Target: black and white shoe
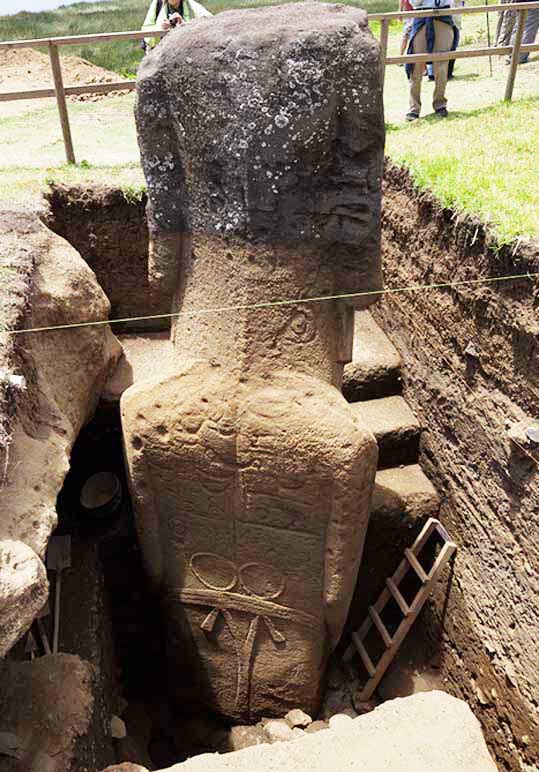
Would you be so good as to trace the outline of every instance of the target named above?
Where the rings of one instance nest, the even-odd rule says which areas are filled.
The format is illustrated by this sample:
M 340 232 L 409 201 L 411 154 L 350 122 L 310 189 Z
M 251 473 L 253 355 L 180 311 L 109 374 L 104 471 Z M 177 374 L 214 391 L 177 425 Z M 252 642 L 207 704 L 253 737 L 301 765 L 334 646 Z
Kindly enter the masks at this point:
M 415 112 L 412 111 L 406 114 L 406 121 L 408 122 L 412 122 L 419 119 L 419 114 Z
M 435 110 L 435 113 L 438 117 L 443 118 L 447 118 L 448 116 L 448 112 L 446 108 L 442 107 Z

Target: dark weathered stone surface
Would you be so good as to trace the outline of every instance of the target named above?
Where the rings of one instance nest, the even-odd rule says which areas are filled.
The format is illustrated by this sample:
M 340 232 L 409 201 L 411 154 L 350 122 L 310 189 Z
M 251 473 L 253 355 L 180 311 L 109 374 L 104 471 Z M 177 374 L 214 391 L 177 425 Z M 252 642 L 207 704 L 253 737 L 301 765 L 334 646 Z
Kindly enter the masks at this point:
M 139 74 L 137 112 L 139 137 L 150 200 L 150 278 L 153 286 L 175 291 L 175 307 L 184 312 L 173 324 L 174 373 L 135 383 L 122 397 L 122 422 L 140 539 L 149 576 L 163 596 L 174 693 L 182 705 L 198 701 L 229 717 L 284 716 L 291 707 L 317 713 L 327 656 L 341 635 L 356 579 L 367 524 L 377 456 L 376 444 L 339 393 L 343 364 L 351 358 L 352 309 L 339 302 L 298 303 L 294 300 L 380 287 L 379 218 L 383 128 L 378 47 L 366 27 L 366 14 L 352 8 L 311 4 L 226 13 L 171 33 L 146 59 Z M 235 311 L 187 316 L 187 311 L 236 305 Z M 291 299 L 290 304 L 267 306 L 274 299 Z M 359 306 L 373 302 L 371 296 L 356 301 Z
M 379 281 L 379 229 L 381 168 L 384 133 L 377 44 L 368 30 L 365 12 L 347 7 L 308 3 L 281 7 L 225 12 L 209 22 L 204 19 L 174 30 L 143 62 L 139 71 L 136 115 L 142 159 L 151 205 L 150 224 L 169 233 L 188 231 L 238 235 L 274 242 L 339 245 L 340 249 L 326 254 L 326 261 L 342 271 L 342 290 L 368 289 Z

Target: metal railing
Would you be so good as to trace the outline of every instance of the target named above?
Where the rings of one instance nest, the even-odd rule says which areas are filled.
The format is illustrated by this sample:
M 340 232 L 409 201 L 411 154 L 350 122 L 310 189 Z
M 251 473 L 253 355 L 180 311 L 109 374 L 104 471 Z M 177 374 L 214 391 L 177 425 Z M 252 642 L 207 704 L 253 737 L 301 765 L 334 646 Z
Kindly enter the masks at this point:
M 426 9 L 404 12 L 373 13 L 368 15 L 368 21 L 381 21 L 380 40 L 383 82 L 386 65 L 446 61 L 456 59 L 497 55 L 507 55 L 511 57 L 504 98 L 507 102 L 512 100 L 518 62 L 521 54 L 539 50 L 539 44 L 521 44 L 527 12 L 532 9 L 539 9 L 539 0 L 531 2 L 520 2 L 497 5 L 443 8 L 434 10 Z M 387 57 L 390 22 L 410 18 L 427 18 L 439 16 L 502 12 L 515 11 L 518 16 L 514 44 L 509 46 L 497 46 L 432 53 L 411 54 Z M 67 107 L 66 96 L 72 95 L 104 93 L 123 90 L 130 91 L 136 88 L 136 81 L 124 80 L 107 83 L 83 85 L 64 85 L 58 48 L 62 46 L 125 40 L 139 40 L 145 37 L 162 37 L 167 31 L 143 31 L 132 31 L 9 41 L 0 43 L 0 50 L 43 46 L 48 47 L 54 84 L 54 88 L 7 92 L 0 93 L 0 102 L 14 100 L 56 97 L 64 142 L 67 162 L 75 164 L 75 157 Z

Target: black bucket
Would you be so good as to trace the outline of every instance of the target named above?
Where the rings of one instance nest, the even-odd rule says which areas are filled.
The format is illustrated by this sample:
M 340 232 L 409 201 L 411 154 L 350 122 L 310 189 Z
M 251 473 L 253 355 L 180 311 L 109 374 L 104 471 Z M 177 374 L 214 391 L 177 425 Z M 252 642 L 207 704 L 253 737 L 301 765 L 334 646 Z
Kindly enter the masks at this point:
M 118 477 L 114 474 L 110 472 L 98 472 L 89 477 L 82 487 L 80 495 L 80 502 L 82 511 L 93 519 L 99 520 L 111 517 L 120 506 L 122 499 L 122 486 Z

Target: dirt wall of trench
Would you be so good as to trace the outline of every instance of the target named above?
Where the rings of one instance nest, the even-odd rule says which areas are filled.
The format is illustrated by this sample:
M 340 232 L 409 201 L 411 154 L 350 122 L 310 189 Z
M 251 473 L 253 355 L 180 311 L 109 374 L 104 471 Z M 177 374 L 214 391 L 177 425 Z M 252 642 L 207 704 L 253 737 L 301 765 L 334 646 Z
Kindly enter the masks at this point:
M 444 581 L 422 616 L 418 631 L 435 639 L 433 647 L 443 688 L 467 700 L 482 723 L 487 741 L 501 769 L 535 772 L 539 767 L 539 643 L 539 452 L 527 445 L 522 452 L 507 433 L 525 417 L 539 418 L 539 281 L 526 280 L 386 295 L 372 312 L 404 357 L 405 397 L 424 425 L 421 464 L 443 498 L 441 517 L 459 548 L 449 595 Z M 488 246 L 482 225 L 441 209 L 431 196 L 417 193 L 405 171 L 388 165 L 385 173 L 383 223 L 385 284 L 390 288 L 539 271 L 539 247 L 495 250 Z M 143 201 L 128 201 L 119 190 L 53 189 L 46 224 L 73 244 L 96 273 L 113 306 L 113 317 L 168 312 L 168 299 L 162 308 L 152 303 L 147 286 L 147 229 Z
M 105 292 L 111 304 L 111 320 L 170 313 L 171 298 L 151 294 L 148 279 L 148 230 L 145 212 L 147 201 L 147 195 L 131 196 L 120 189 L 92 185 L 68 187 L 61 185 L 52 185 L 46 196 L 48 207 L 42 218 L 49 228 L 67 240 L 79 253 L 94 272 L 99 283 Z M 168 318 L 116 324 L 112 325 L 115 333 L 130 329 L 160 330 L 168 328 L 171 322 Z
M 449 598 L 444 584 L 426 612 L 433 630 L 441 627 L 435 611 L 445 609 L 441 673 L 449 690 L 468 701 L 481 721 L 488 742 L 501 768 L 531 772 L 539 766 L 539 449 L 517 434 L 515 442 L 509 438 L 520 421 L 539 417 L 539 280 L 520 280 L 386 295 L 372 311 L 403 356 L 405 397 L 426 428 L 422 440 L 422 466 L 442 496 L 441 519 L 459 546 Z M 390 166 L 386 169 L 383 218 L 385 286 L 390 288 L 539 272 L 539 248 L 532 246 L 496 251 L 489 247 L 482 225 L 440 208 L 431 196 L 417 192 L 405 171 Z

